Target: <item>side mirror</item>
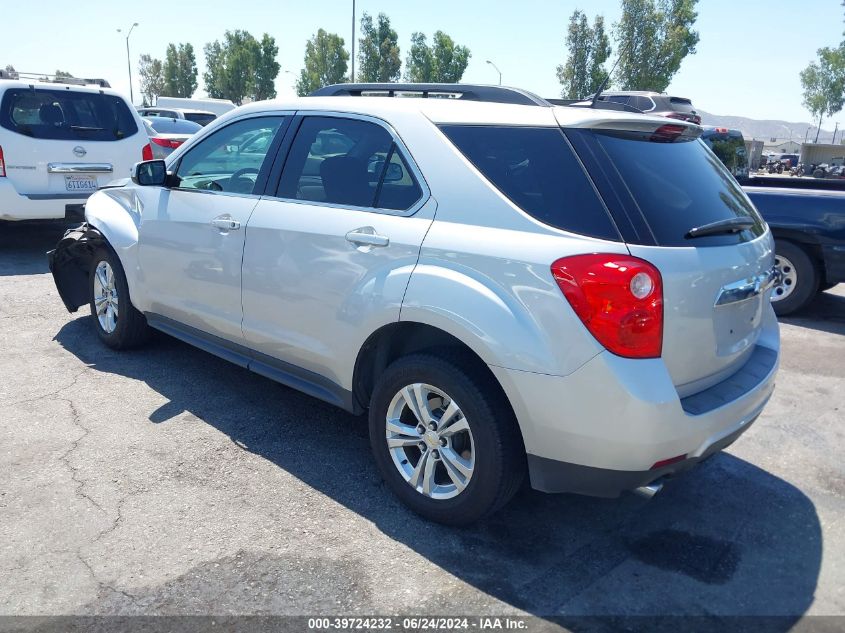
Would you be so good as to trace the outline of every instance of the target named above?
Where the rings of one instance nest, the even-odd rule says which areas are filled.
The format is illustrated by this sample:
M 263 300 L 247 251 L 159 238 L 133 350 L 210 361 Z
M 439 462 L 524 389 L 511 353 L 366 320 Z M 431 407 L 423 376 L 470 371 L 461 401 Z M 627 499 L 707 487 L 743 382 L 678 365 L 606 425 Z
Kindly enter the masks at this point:
M 396 182 L 401 181 L 404 177 L 404 172 L 401 165 L 397 163 L 390 163 L 387 168 L 385 175 L 384 182 Z
M 136 163 L 132 169 L 131 175 L 131 179 L 135 184 L 143 186 L 165 186 L 167 179 L 167 172 L 166 165 L 164 160 L 150 160 Z

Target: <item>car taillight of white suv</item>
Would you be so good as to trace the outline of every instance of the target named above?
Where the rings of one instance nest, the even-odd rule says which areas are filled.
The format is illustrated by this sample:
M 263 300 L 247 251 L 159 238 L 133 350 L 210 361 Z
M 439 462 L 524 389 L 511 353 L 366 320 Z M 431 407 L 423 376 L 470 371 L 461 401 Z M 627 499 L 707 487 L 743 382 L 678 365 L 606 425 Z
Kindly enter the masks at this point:
M 104 344 L 119 349 L 138 346 L 152 327 L 352 412 L 367 413 L 373 458 L 388 487 L 414 511 L 436 521 L 464 525 L 497 510 L 515 494 L 526 475 L 536 490 L 609 496 L 644 487 L 651 491 L 731 444 L 756 420 L 772 393 L 779 359 L 778 325 L 769 302 L 774 260 L 772 235 L 734 179 L 700 140 L 698 126 L 625 112 L 553 106 L 527 92 L 484 86 L 410 84 L 408 94 L 456 94 L 458 99 L 357 97 L 360 93 L 395 93 L 395 85 L 345 84 L 290 103 L 253 103 L 214 122 L 167 157 L 137 165 L 132 184 L 95 193 L 86 207 L 86 224 L 68 233 L 50 257 L 57 288 L 70 312 L 89 305 L 94 330 Z M 317 460 L 323 457 L 316 427 L 309 450 Z

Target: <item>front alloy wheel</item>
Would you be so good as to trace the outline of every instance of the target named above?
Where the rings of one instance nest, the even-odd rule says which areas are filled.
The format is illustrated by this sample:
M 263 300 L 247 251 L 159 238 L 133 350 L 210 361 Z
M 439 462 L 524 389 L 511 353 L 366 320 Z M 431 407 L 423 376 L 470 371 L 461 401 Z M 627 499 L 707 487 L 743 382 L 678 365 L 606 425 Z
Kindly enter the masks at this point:
M 397 392 L 389 405 L 386 420 L 386 441 L 393 462 L 403 479 L 419 493 L 433 499 L 450 499 L 460 494 L 467 486 L 472 478 L 475 466 L 475 448 L 469 424 L 456 401 L 443 391 L 425 383 L 414 383 L 404 387 Z
M 106 334 L 111 334 L 116 330 L 119 313 L 119 293 L 116 285 L 114 272 L 108 261 L 100 261 L 97 265 L 94 272 L 93 288 L 95 311 L 100 326 Z

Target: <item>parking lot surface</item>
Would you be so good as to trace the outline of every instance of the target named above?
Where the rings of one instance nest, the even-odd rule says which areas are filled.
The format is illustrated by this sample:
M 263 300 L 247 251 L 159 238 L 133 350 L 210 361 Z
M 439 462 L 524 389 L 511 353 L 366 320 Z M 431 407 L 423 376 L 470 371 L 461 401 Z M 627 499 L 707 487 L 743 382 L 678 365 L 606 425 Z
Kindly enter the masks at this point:
M 160 334 L 143 350 L 119 353 L 100 345 L 85 313 L 67 314 L 57 294 L 43 255 L 62 235 L 62 225 L 0 225 L 0 571 L 1 614 L 528 614 L 568 618 L 572 629 L 579 629 L 579 615 L 777 615 L 784 631 L 806 615 L 845 615 L 845 284 L 820 296 L 805 314 L 782 322 L 783 358 L 775 395 L 759 420 L 735 445 L 691 473 L 672 481 L 650 502 L 630 494 L 611 500 L 523 491 L 504 511 L 476 526 L 457 530 L 424 522 L 401 506 L 380 481 L 370 455 L 365 421 Z

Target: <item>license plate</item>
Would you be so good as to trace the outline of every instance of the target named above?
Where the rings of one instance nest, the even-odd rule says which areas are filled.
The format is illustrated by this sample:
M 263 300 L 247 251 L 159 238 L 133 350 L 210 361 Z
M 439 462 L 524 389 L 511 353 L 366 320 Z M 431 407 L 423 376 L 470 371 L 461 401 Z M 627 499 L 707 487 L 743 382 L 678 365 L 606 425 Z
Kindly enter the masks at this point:
M 65 182 L 66 190 L 72 192 L 92 192 L 96 191 L 98 187 L 96 178 L 92 176 L 87 176 L 65 175 Z

